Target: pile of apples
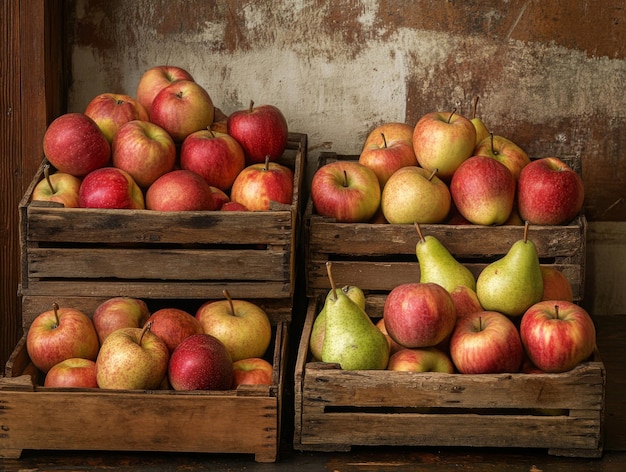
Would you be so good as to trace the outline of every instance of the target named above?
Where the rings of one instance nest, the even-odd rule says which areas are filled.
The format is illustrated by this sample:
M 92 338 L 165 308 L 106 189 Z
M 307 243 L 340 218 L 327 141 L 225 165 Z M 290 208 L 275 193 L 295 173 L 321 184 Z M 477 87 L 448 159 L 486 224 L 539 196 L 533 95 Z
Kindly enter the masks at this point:
M 520 225 L 527 221 L 534 225 L 559 225 L 568 223 L 579 214 L 585 198 L 582 178 L 560 158 L 551 156 L 532 160 L 522 148 L 505 137 L 491 133 L 480 119 L 475 117 L 475 101 L 473 118 L 469 119 L 455 112 L 431 112 L 420 118 L 414 127 L 404 123 L 386 123 L 369 132 L 358 160 L 339 160 L 322 165 L 314 174 L 311 185 L 311 198 L 317 213 L 340 222 L 361 222 L 401 224 L 430 223 L 493 225 L 513 224 Z
M 78 308 L 60 307 L 54 302 L 52 309 L 41 313 L 33 320 L 26 337 L 27 351 L 32 362 L 45 376 L 44 387 L 137 390 L 170 389 L 179 391 L 198 390 L 224 390 L 235 389 L 240 385 L 273 385 L 273 365 L 264 358 L 272 339 L 272 327 L 267 313 L 259 306 L 247 300 L 231 299 L 226 291 L 224 300 L 210 300 L 203 303 L 194 314 L 177 307 L 160 308 L 151 313 L 145 301 L 136 298 L 120 296 L 107 299 L 98 306 L 90 317 Z
M 330 270 L 331 262 L 327 263 L 332 288 L 314 321 L 309 342 L 309 350 L 313 359 L 339 364 L 345 370 L 387 369 L 397 371 L 458 373 L 465 374 L 524 373 L 556 373 L 568 371 L 590 358 L 596 347 L 596 333 L 593 320 L 583 308 L 573 302 L 573 289 L 563 273 L 553 267 L 541 265 L 535 246 L 529 238 L 527 223 L 521 238 L 512 245 L 507 254 L 484 267 L 477 276 L 457 260 L 436 237 L 423 234 L 417 224 L 419 239 L 416 245 L 416 254 L 420 267 L 420 281 L 398 285 L 389 292 L 384 303 L 383 316 L 376 323 L 367 315 L 364 292 L 354 285 L 347 285 L 339 290 L 335 288 Z M 382 334 L 388 342 L 381 342 Z
M 250 106 L 226 116 L 215 106 L 208 92 L 185 69 L 174 66 L 156 66 L 144 72 L 137 86 L 136 96 L 107 92 L 95 96 L 82 112 L 67 113 L 56 118 L 47 128 L 43 140 L 44 155 L 56 171 L 49 176 L 47 168 L 45 178 L 34 188 L 32 200 L 61 202 L 65 207 L 132 209 L 146 209 L 158 211 L 219 210 L 242 211 L 269 210 L 270 201 L 291 205 L 293 193 L 293 170 L 277 162 L 287 146 L 288 130 L 286 119 L 278 108 L 272 105 Z

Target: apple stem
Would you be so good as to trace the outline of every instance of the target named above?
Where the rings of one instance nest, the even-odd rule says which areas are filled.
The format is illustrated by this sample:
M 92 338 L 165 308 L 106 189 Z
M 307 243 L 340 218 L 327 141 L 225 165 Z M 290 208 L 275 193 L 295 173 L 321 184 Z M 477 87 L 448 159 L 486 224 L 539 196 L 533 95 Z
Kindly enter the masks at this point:
M 455 108 L 454 107 L 447 121 L 447 123 L 450 123 L 450 119 L 451 120 L 453 115 L 456 113 L 457 109 Z
M 483 331 L 482 318 L 482 316 L 479 316 L 478 320 L 479 322 L 479 331 Z
M 476 118 L 477 105 L 479 98 L 479 96 L 475 96 L 473 101 L 472 118 Z
M 49 173 L 50 165 L 48 164 L 47 163 L 44 167 L 44 176 L 49 187 L 51 192 L 53 193 L 57 193 L 56 192 L 52 184 Z
M 252 100 L 250 100 L 249 111 L 251 113 L 252 113 L 254 105 L 254 101 Z
M 150 331 L 153 321 L 148 321 L 144 326 L 140 334 L 140 336 L 138 340 L 138 345 L 141 345 L 144 335 L 149 331 Z
M 332 262 L 328 261 L 326 263 L 327 272 L 333 294 L 333 300 L 337 300 L 336 286 L 334 280 L 332 273 Z
M 423 243 L 424 241 L 425 240 L 420 227 L 419 223 L 415 222 L 414 225 L 417 231 L 421 242 Z
M 438 168 L 435 168 L 431 173 L 428 178 L 429 181 L 431 181 L 433 177 L 437 174 L 438 170 Z
M 494 147 L 494 133 L 492 132 L 488 133 L 490 134 L 491 150 L 494 155 L 498 155 L 499 153 Z
M 524 244 L 527 240 L 528 236 L 529 222 L 527 221 L 525 221 L 524 228 L 523 238 Z
M 557 304 L 556 303 L 554 307 L 555 309 L 555 319 L 559 319 L 559 305 Z
M 59 307 L 58 303 L 54 302 L 53 303 L 52 308 L 53 306 L 53 311 L 55 318 L 55 328 L 59 326 L 60 322 L 59 321 L 59 314 L 58 316 Z
M 263 170 L 265 171 L 269 170 L 270 154 L 266 155 L 264 163 L 264 167 Z
M 386 138 L 384 134 L 385 133 L 381 133 L 381 136 L 383 140 L 384 146 L 386 148 L 388 147 L 387 144 Z
M 224 289 L 222 292 L 224 296 L 227 300 L 229 303 L 230 308 L 232 317 L 233 316 L 236 316 L 234 305 L 232 298 L 229 293 L 228 290 Z
M 343 170 L 344 180 L 343 185 L 344 187 L 348 187 L 348 182 L 347 171 L 345 169 Z

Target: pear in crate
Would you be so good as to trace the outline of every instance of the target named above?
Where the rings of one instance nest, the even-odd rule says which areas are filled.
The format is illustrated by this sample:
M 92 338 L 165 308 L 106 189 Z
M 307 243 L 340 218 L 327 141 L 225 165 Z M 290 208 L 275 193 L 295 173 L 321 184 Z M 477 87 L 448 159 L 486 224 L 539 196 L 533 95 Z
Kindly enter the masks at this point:
M 323 306 L 314 321 L 309 342 L 310 352 L 314 359 L 321 360 L 322 347 L 323 345 L 325 332 L 326 316 L 324 307 Z M 363 292 L 359 287 L 352 285 L 345 285 L 340 290 L 356 303 L 361 309 L 365 310 L 365 297 Z M 329 290 L 326 300 L 333 295 L 333 291 Z
M 451 293 L 457 286 L 465 286 L 473 290 L 476 290 L 476 279 L 473 273 L 465 266 L 456 260 L 444 245 L 434 236 L 422 234 L 420 226 L 416 222 L 415 226 L 420 238 L 416 245 L 416 254 L 420 269 L 420 283 L 437 283 Z
M 528 222 L 524 227 L 524 237 L 513 244 L 505 256 L 485 267 L 478 276 L 476 291 L 479 300 L 484 309 L 490 311 L 497 311 L 509 316 L 513 317 L 522 315 L 528 308 L 542 299 L 543 291 L 543 281 L 539 257 L 534 243 L 528 239 Z
M 345 370 L 381 370 L 386 368 L 389 357 L 389 344 L 385 336 L 375 325 L 366 313 L 359 306 L 340 290 L 336 290 L 331 273 L 331 263 L 327 262 L 327 267 L 333 293 L 325 302 L 326 323 L 324 340 L 322 348 L 322 362 L 337 363 Z

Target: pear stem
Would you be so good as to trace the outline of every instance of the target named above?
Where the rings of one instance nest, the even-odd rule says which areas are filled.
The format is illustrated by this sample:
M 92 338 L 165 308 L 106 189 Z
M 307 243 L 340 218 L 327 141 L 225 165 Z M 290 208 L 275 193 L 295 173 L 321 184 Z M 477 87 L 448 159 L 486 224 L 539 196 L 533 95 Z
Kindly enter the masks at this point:
M 142 346 L 141 345 L 144 335 L 149 331 L 150 331 L 153 321 L 150 321 L 145 324 L 140 334 L 140 336 L 138 340 L 138 345 Z
M 475 96 L 473 101 L 472 114 L 472 118 L 476 118 L 477 105 L 479 98 L 479 96 Z
M 337 300 L 336 286 L 335 283 L 332 273 L 332 262 L 328 261 L 326 263 L 327 272 L 329 279 L 333 295 L 333 300 Z
M 233 301 L 229 293 L 225 288 L 222 292 L 224 296 L 227 300 L 229 303 L 230 308 L 232 317 L 233 316 L 236 316 L 235 312 L 234 305 Z
M 385 133 L 381 133 L 381 136 L 383 140 L 384 146 L 384 148 L 388 148 L 386 138 L 384 134 Z
M 50 165 L 48 164 L 47 163 L 44 167 L 44 176 L 48 186 L 49 186 L 50 190 L 53 194 L 57 192 L 56 191 L 53 186 L 51 181 L 49 173 Z
M 415 222 L 414 225 L 416 229 L 420 239 L 420 243 L 421 241 L 423 244 L 424 240 L 425 240 L 420 227 L 419 223 Z
M 526 220 L 524 226 L 524 230 L 523 239 L 524 243 L 526 243 L 528 236 L 529 222 L 527 221 Z
M 253 100 L 250 100 L 249 110 L 247 110 L 251 113 L 253 112 L 254 102 Z
M 450 121 L 455 113 L 456 113 L 457 109 L 458 108 L 453 108 L 453 109 L 449 117 L 448 118 L 447 123 L 450 123 Z
M 435 168 L 431 173 L 428 178 L 428 181 L 431 181 L 436 174 L 437 174 L 438 170 L 438 168 Z

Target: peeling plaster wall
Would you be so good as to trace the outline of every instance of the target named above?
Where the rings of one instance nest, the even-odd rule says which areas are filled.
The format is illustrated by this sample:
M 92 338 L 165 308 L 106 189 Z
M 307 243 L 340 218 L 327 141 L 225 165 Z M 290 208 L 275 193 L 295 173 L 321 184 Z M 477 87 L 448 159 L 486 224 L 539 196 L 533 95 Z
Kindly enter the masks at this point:
M 483 1 L 423 0 L 358 0 L 334 2 L 316 0 L 188 1 L 137 0 L 130 2 L 103 0 L 73 0 L 68 2 L 67 28 L 71 78 L 68 88 L 68 111 L 80 111 L 98 92 L 111 91 L 134 95 L 139 78 L 148 67 L 168 63 L 186 68 L 209 92 L 217 106 L 227 113 L 247 106 L 250 100 L 277 105 L 286 115 L 291 130 L 309 134 L 311 163 L 321 149 L 357 155 L 367 134 L 375 125 L 392 120 L 414 123 L 427 111 L 456 109 L 469 115 L 473 96 L 480 95 L 478 114 L 494 132 L 512 139 L 534 157 L 581 155 L 587 192 L 585 210 L 590 220 L 626 220 L 625 186 L 626 102 L 623 85 L 626 80 L 626 6 L 624 0 L 588 1 L 491 0 Z

